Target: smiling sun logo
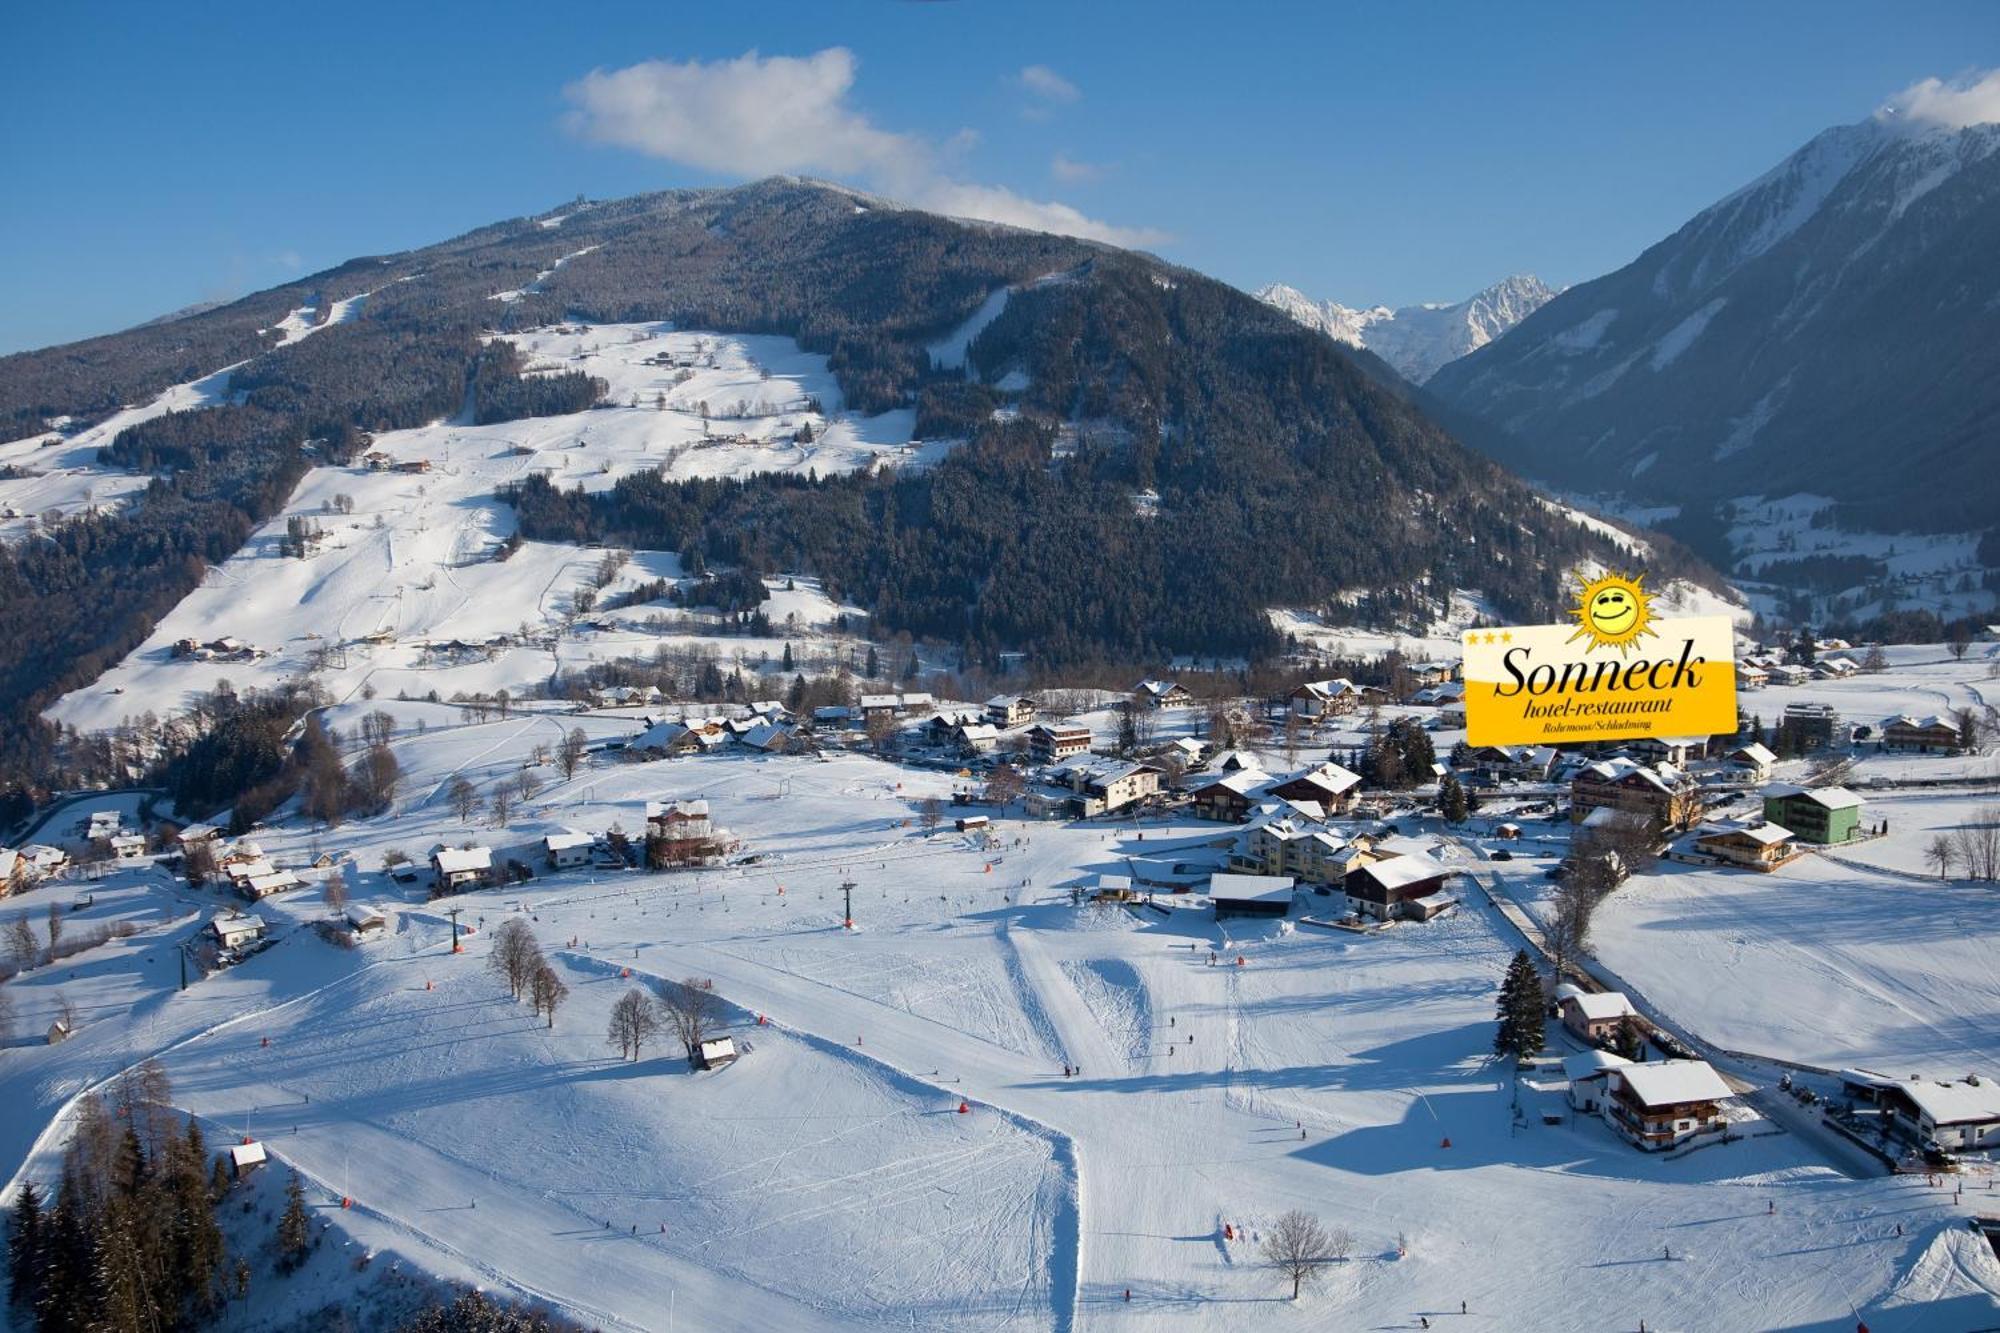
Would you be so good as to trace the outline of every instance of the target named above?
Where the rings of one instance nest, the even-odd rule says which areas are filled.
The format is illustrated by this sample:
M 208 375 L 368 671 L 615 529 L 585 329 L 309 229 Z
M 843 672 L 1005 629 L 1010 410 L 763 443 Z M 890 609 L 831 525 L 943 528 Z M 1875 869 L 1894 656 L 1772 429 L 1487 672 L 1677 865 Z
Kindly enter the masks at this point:
M 1616 647 L 1622 655 L 1630 650 L 1641 635 L 1653 635 L 1648 595 L 1642 587 L 1644 577 L 1607 572 L 1595 579 L 1579 578 L 1580 594 L 1572 613 L 1579 625 L 1569 639 L 1590 638 L 1590 650 L 1602 647 Z

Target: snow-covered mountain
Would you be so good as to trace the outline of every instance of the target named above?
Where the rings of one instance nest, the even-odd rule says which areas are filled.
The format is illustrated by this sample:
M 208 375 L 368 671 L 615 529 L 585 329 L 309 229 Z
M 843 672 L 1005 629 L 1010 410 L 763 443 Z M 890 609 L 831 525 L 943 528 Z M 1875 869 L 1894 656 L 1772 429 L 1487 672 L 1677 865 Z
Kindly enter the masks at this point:
M 1822 494 L 1840 503 L 1842 520 L 1888 531 L 1988 528 L 2000 512 L 2000 473 L 1994 443 L 2000 398 L 2000 126 L 1917 103 L 1823 132 L 1764 176 L 1705 210 L 1623 269 L 1565 291 L 1501 340 L 1443 369 L 1426 387 L 1446 404 L 1501 428 L 1513 438 L 1484 444 L 1515 468 L 1575 491 L 1620 491 L 1638 503 L 1683 505 L 1697 521 L 1728 524 L 1712 507 L 1744 495 Z
M 1271 284 L 1254 293 L 1261 300 L 1307 326 L 1325 332 L 1336 340 L 1375 352 L 1411 382 L 1423 383 L 1442 366 L 1492 342 L 1558 294 L 1533 274 L 1511 276 L 1465 300 L 1451 304 L 1422 304 L 1393 309 L 1382 305 L 1358 310 L 1330 300 L 1316 302 L 1295 288 L 1282 284 Z

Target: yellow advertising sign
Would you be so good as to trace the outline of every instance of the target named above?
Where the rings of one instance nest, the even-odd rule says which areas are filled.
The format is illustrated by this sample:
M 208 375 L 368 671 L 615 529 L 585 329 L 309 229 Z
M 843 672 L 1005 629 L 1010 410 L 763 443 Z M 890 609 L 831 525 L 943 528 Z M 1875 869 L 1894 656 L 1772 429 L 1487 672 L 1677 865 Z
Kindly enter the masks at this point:
M 1727 616 L 1654 620 L 1642 575 L 1607 574 L 1581 582 L 1573 623 L 1468 631 L 1464 636 L 1464 685 L 1470 745 L 1563 744 L 1652 736 L 1666 738 L 1734 733 L 1737 725 L 1733 625 Z

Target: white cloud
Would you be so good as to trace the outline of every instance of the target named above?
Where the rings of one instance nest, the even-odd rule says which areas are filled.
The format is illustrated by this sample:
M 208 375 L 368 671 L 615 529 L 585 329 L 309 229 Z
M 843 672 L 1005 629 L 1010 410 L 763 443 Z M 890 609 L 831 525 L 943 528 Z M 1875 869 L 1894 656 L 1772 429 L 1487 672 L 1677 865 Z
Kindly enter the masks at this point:
M 2000 68 L 1945 81 L 1935 78 L 1921 80 L 1891 98 L 1877 114 L 1882 117 L 1959 129 L 1979 124 L 2000 123 Z
M 1067 182 L 1085 182 L 1095 180 L 1104 175 L 1104 168 L 1099 165 L 1075 159 L 1060 151 L 1051 158 L 1050 172 L 1056 179 Z
M 1003 187 L 964 182 L 951 177 L 943 168 L 978 142 L 976 133 L 963 129 L 940 144 L 922 136 L 881 129 L 847 101 L 859 65 L 851 51 L 836 46 L 805 57 L 764 57 L 753 51 L 735 59 L 710 62 L 649 61 L 615 70 L 595 70 L 564 89 L 571 108 L 563 118 L 568 130 L 585 140 L 629 149 L 718 174 L 751 177 L 773 174 L 816 174 L 849 179 L 927 210 L 1129 246 L 1157 245 L 1166 235 L 1150 228 L 1126 228 L 1094 219 L 1063 203 L 1029 199 Z M 1044 67 L 1022 70 L 1021 81 L 1045 99 L 1076 100 L 1076 87 Z
M 1046 65 L 1037 64 L 1024 67 L 1017 76 L 1020 83 L 1030 94 L 1047 102 L 1063 104 L 1071 104 L 1081 99 L 1081 91 L 1076 85 Z

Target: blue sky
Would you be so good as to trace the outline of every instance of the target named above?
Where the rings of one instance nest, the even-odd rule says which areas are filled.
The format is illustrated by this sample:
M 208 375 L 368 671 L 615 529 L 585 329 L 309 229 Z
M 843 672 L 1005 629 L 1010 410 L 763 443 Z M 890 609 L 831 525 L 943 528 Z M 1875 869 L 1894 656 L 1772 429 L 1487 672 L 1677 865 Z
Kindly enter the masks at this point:
M 2000 65 L 2000 4 L 1571 5 L 1462 3 L 1263 5 L 941 3 L 405 4 L 8 5 L 0 19 L 0 170 L 11 189 L 0 219 L 0 352 L 112 330 L 187 304 L 271 286 L 358 254 L 404 249 L 583 194 L 599 197 L 797 169 L 931 202 L 1063 224 L 1131 240 L 1247 288 L 1276 279 L 1351 304 L 1456 299 L 1512 271 L 1570 284 L 1613 269 L 1828 125 L 1859 119 L 1912 82 Z

